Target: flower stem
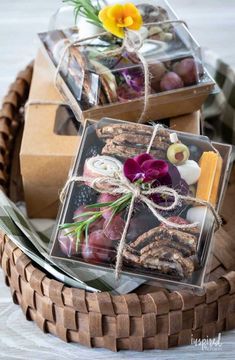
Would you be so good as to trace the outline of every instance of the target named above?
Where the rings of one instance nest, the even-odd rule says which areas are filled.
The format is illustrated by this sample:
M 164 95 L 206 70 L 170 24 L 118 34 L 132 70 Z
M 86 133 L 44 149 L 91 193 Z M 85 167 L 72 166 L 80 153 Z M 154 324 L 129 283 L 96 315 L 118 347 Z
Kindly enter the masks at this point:
M 63 0 L 63 2 L 67 3 L 73 6 L 74 6 L 75 22 L 77 22 L 77 19 L 79 15 L 85 17 L 90 22 L 95 25 L 101 27 L 103 27 L 101 22 L 99 19 L 98 15 L 100 10 L 100 6 L 98 1 L 96 6 L 92 4 L 91 0 Z

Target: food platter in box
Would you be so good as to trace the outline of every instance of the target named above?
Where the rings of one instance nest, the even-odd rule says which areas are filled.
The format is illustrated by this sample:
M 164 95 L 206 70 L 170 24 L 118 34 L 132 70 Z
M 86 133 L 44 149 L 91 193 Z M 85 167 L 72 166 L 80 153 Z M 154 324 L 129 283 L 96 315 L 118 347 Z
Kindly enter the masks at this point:
M 212 210 L 203 204 L 184 201 L 173 209 L 160 211 L 162 222 L 147 206 L 137 199 L 125 239 L 126 243 L 123 255 L 123 264 L 121 274 L 129 275 L 175 288 L 185 287 L 200 290 L 204 285 L 213 243 L 213 236 L 215 220 Z M 86 243 L 83 236 L 79 232 L 79 241 L 73 232 L 76 221 L 80 221 L 87 211 L 96 211 L 101 202 L 108 206 L 102 197 L 105 192 L 96 190 L 87 182 L 81 183 L 71 182 L 63 205 L 61 209 L 56 228 L 52 238 L 51 257 L 79 263 L 82 267 L 107 270 L 113 273 L 116 265 L 117 250 L 124 228 L 127 215 L 125 208 L 118 219 L 109 214 L 93 224 L 95 227 L 87 233 L 90 237 L 94 231 L 97 236 L 104 233 L 108 245 L 110 239 L 114 240 L 107 251 L 107 245 L 93 246 L 98 255 L 90 258 L 84 251 Z M 203 171 L 198 165 L 205 154 L 211 154 L 213 163 L 215 155 L 221 160 L 220 177 L 216 179 L 216 168 L 211 170 L 214 174 L 210 181 L 210 172 L 208 163 L 208 183 L 204 185 L 208 191 L 208 198 L 218 211 L 220 207 L 222 196 L 224 192 L 229 171 L 230 146 L 221 144 L 211 144 L 207 137 L 168 130 L 163 128 L 156 135 L 150 155 L 162 159 L 169 158 L 168 149 L 172 146 L 170 141 L 171 135 L 176 136 L 180 145 L 186 146 L 190 152 L 190 158 L 184 163 L 177 165 L 172 165 L 168 160 L 170 179 L 169 185 L 180 194 L 198 198 L 197 194 L 203 192 L 204 184 L 200 183 L 201 192 L 199 189 L 199 172 Z M 86 176 L 90 161 L 99 163 L 105 156 L 108 163 L 113 160 L 125 168 L 125 164 L 131 156 L 140 156 L 145 152 L 153 130 L 153 126 L 141 125 L 134 125 L 112 119 L 102 119 L 99 123 L 86 121 L 80 147 L 70 176 L 75 177 Z M 165 224 L 162 217 L 182 225 L 180 228 L 174 229 Z M 169 198 L 156 198 L 157 204 L 168 205 Z M 217 180 L 216 200 L 212 199 L 213 187 Z M 197 224 L 190 229 L 183 228 L 188 224 L 192 225 L 196 220 Z M 185 175 L 186 163 L 191 174 Z M 160 265 L 152 265 L 156 258 Z M 117 234 L 113 235 L 113 228 L 118 229 Z M 159 184 L 168 184 L 168 180 L 163 177 L 165 182 Z M 155 255 L 162 250 L 163 256 Z M 110 197 L 114 201 L 119 201 L 119 199 Z M 181 259 L 175 261 L 176 256 Z M 153 256 L 151 248 L 155 251 Z M 166 256 L 166 260 L 161 260 Z M 113 219 L 117 222 L 112 223 Z M 100 247 L 102 248 L 99 256 Z
M 145 83 L 149 82 L 148 104 L 145 115 L 145 120 L 156 120 L 189 113 L 199 109 L 207 97 L 215 88 L 215 84 L 203 65 L 200 48 L 189 32 L 184 23 L 179 20 L 166 2 L 158 1 L 142 4 L 137 1 L 136 3 L 142 13 L 144 25 L 140 32 L 143 42 L 139 50 L 131 52 L 121 47 L 121 40 L 109 34 L 99 36 L 98 32 L 94 38 L 74 44 L 79 38 L 79 25 L 75 28 L 54 30 L 39 35 L 44 51 L 47 55 L 52 71 L 56 73 L 56 82 L 61 92 L 72 108 L 78 121 L 82 121 L 86 118 L 99 119 L 104 116 L 137 122 L 143 110 L 145 90 Z M 143 69 L 144 65 L 138 54 L 143 56 L 148 67 L 148 76 Z

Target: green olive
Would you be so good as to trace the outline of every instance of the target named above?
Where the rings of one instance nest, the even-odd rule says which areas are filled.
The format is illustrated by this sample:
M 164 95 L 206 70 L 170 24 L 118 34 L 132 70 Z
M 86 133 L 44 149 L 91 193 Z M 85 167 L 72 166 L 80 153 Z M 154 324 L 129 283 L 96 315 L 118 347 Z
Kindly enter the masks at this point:
M 189 158 L 190 154 L 189 150 L 187 146 L 181 143 L 175 143 L 171 145 L 170 145 L 167 151 L 167 157 L 169 161 L 173 164 L 178 165 L 180 165 L 186 162 Z

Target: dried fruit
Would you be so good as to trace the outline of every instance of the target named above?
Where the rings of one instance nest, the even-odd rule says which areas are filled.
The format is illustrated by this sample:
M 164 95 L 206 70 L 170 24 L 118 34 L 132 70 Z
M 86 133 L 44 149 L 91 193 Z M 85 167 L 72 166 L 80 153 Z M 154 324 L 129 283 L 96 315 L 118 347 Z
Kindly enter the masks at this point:
M 167 70 L 163 63 L 159 62 L 155 62 L 157 63 L 151 64 L 149 66 L 149 71 L 151 75 L 151 86 L 155 91 L 159 91 L 160 82 Z

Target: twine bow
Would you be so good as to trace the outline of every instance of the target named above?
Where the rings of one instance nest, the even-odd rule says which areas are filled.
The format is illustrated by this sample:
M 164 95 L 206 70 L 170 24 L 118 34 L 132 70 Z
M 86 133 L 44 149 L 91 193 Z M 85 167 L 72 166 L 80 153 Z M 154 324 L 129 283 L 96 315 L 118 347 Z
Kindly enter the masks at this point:
M 125 49 L 129 52 L 136 54 L 142 64 L 144 72 L 144 105 L 140 116 L 138 122 L 141 123 L 145 118 L 148 108 L 149 99 L 150 91 L 150 84 L 149 86 L 150 79 L 150 75 L 147 61 L 143 55 L 140 50 L 142 47 L 145 39 L 144 39 L 139 31 L 125 30 L 125 36 L 122 45 L 118 49 L 105 51 L 102 55 L 104 57 L 113 55 L 113 56 L 122 54 L 123 50 Z M 110 34 L 106 31 L 95 35 L 89 36 L 81 39 L 70 42 L 66 45 L 62 53 L 56 69 L 54 81 L 57 86 L 58 76 L 63 65 L 64 60 L 67 53 L 71 47 L 77 47 L 81 46 L 84 41 L 92 40 L 105 35 Z M 152 26 L 179 23 L 187 26 L 186 22 L 182 20 L 165 20 L 165 21 L 145 23 L 144 26 Z
M 89 183 L 89 186 L 100 193 L 108 193 L 112 195 L 120 195 L 131 194 L 131 200 L 129 206 L 127 217 L 117 251 L 117 256 L 115 268 L 115 278 L 118 279 L 122 268 L 122 260 L 126 237 L 135 205 L 135 201 L 140 201 L 145 204 L 152 213 L 158 220 L 160 222 L 165 224 L 166 226 L 181 229 L 193 228 L 199 225 L 197 222 L 189 224 L 177 224 L 170 221 L 160 214 L 161 211 L 169 211 L 174 210 L 177 206 L 181 205 L 182 201 L 189 203 L 206 206 L 212 213 L 216 221 L 217 227 L 218 228 L 222 225 L 222 220 L 212 204 L 207 201 L 179 194 L 176 190 L 167 186 L 160 186 L 153 188 L 146 189 L 139 184 L 130 182 L 123 174 L 117 174 L 113 177 L 105 177 L 91 178 L 83 176 L 74 176 L 68 179 L 60 195 L 60 200 L 63 204 L 70 184 L 74 182 Z M 172 203 L 167 206 L 162 206 L 153 202 L 150 198 L 153 194 L 158 194 L 162 196 L 172 197 Z M 162 125 L 158 124 L 154 126 L 154 130 L 147 151 L 149 152 L 154 139 L 158 130 Z

